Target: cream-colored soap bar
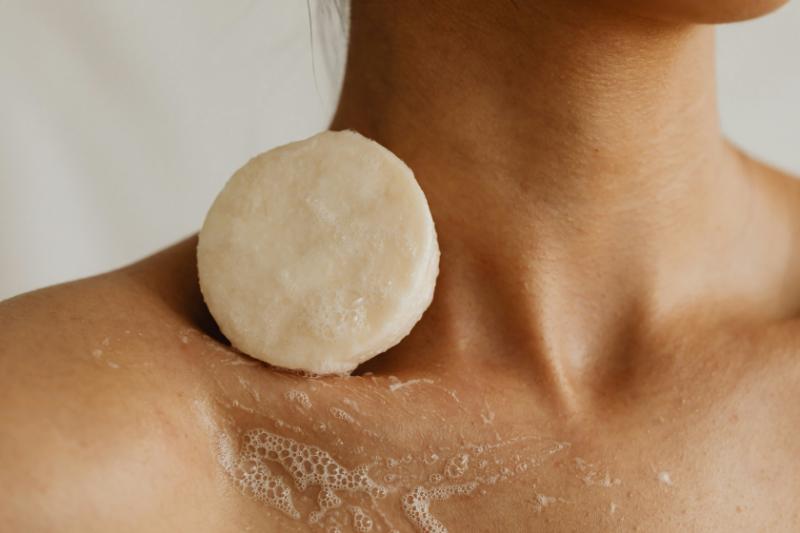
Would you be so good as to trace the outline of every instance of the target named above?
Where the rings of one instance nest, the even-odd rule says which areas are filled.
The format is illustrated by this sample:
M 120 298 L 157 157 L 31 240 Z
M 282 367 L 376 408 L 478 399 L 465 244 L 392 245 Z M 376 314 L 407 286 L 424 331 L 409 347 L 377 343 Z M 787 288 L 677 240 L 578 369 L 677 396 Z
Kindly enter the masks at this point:
M 279 147 L 253 158 L 231 178 L 210 208 L 199 236 L 197 255 L 200 285 L 205 301 L 221 330 L 240 351 L 276 366 L 322 374 L 351 372 L 357 365 L 397 344 L 412 328 L 432 301 L 438 269 L 439 251 L 433 220 L 426 200 L 410 169 L 399 158 L 377 143 L 351 131 L 324 132 L 306 140 Z

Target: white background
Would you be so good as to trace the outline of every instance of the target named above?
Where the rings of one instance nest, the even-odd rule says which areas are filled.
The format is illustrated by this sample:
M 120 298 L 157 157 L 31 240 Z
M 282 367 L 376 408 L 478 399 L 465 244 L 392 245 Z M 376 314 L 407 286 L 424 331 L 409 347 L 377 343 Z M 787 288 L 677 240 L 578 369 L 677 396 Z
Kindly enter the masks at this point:
M 136 2 L 128 0 L 0 0 L 0 299 L 35 288 L 116 268 L 196 232 L 211 201 L 230 174 L 250 157 L 273 146 L 309 135 L 326 127 L 335 99 L 318 57 L 315 83 L 305 0 L 174 0 L 167 2 Z M 800 1 L 795 1 L 774 14 L 760 20 L 720 28 L 718 69 L 723 128 L 741 146 L 771 162 L 800 175 Z

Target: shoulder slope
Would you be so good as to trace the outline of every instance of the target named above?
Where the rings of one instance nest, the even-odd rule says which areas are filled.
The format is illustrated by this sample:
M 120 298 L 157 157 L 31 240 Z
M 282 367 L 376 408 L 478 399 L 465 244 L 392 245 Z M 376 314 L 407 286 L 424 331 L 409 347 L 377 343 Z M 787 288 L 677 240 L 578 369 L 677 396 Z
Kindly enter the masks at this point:
M 200 486 L 186 486 L 185 481 L 211 468 L 198 441 L 196 424 L 186 414 L 203 378 L 194 371 L 178 331 L 192 325 L 191 295 L 184 290 L 192 267 L 180 269 L 176 256 L 188 250 L 185 242 L 141 263 L 119 271 L 22 295 L 0 303 L 0 420 L 0 470 L 4 475 L 0 490 L 0 521 L 17 525 L 13 530 L 61 531 L 107 529 L 165 531 L 182 529 L 165 518 L 163 505 L 186 506 L 199 497 Z

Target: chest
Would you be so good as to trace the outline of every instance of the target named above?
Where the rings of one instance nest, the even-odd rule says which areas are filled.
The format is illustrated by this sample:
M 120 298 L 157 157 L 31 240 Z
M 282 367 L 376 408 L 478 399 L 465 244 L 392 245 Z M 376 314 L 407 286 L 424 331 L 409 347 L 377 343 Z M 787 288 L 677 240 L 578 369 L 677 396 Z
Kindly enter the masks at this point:
M 583 531 L 796 531 L 800 526 L 800 457 L 788 443 L 796 432 L 762 396 L 763 390 L 728 395 L 713 401 L 703 395 L 667 394 L 658 402 L 642 400 L 640 406 L 571 424 L 522 400 L 440 385 L 433 381 L 370 381 L 363 386 L 350 384 L 278 387 L 269 415 L 243 400 L 229 405 L 229 419 L 236 419 L 228 440 L 229 482 L 249 476 L 250 484 L 238 484 L 256 519 L 264 512 L 286 528 L 352 531 Z M 251 480 L 269 483 L 270 478 L 292 500 L 293 514 L 280 509 L 279 499 L 265 499 Z M 272 443 L 259 450 L 259 439 Z

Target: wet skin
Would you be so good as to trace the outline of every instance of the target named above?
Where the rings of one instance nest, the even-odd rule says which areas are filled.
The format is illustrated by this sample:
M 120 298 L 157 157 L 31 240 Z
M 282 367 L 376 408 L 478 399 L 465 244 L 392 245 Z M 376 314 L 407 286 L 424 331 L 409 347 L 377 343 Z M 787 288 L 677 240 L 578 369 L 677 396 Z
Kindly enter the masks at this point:
M 350 531 L 350 505 L 358 505 L 374 520 L 374 530 L 414 531 L 402 507 L 402 498 L 416 488 L 481 481 L 471 493 L 431 503 L 430 513 L 451 531 L 794 531 L 800 520 L 800 439 L 798 435 L 798 334 L 794 320 L 752 327 L 706 327 L 688 320 L 641 342 L 637 349 L 661 352 L 658 367 L 621 370 L 617 380 L 595 393 L 591 406 L 570 413 L 543 400 L 524 370 L 498 356 L 446 369 L 427 353 L 403 354 L 403 343 L 351 377 L 310 378 L 279 371 L 232 351 L 213 328 L 195 285 L 193 238 L 122 271 L 24 295 L 1 304 L 2 385 L 0 455 L 4 467 L 2 519 L 18 531 L 243 531 L 292 531 L 321 530 L 307 524 L 319 487 L 299 491 L 283 466 L 270 462 L 271 471 L 285 479 L 302 519 L 292 519 L 237 487 L 220 454 L 220 443 L 228 442 L 236 459 L 246 432 L 258 428 L 322 449 L 347 469 L 367 464 L 370 477 L 389 490 L 383 499 L 341 491 L 342 507 L 328 512 L 322 524 L 337 522 Z M 462 476 L 447 478 L 447 460 L 466 452 L 470 459 Z

